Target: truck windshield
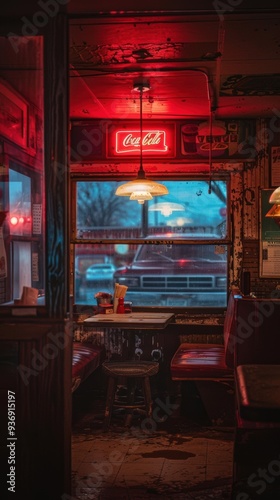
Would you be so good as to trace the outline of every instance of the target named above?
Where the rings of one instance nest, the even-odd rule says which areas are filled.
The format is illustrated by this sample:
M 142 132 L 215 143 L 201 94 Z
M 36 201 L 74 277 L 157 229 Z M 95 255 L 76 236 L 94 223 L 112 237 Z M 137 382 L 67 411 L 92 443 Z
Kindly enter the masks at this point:
M 194 245 L 166 244 L 162 245 L 150 244 L 146 244 L 139 247 L 135 260 L 136 261 L 154 261 L 158 259 L 173 261 L 189 260 L 202 261 L 225 261 L 225 253 L 219 253 L 220 246 L 212 245 Z

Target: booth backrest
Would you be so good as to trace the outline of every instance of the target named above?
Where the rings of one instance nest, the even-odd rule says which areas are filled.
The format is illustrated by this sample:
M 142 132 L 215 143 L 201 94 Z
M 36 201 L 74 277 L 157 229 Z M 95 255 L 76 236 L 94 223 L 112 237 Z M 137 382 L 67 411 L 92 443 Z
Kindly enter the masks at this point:
M 229 297 L 224 324 L 224 337 L 225 359 L 226 365 L 233 370 L 235 366 L 242 364 L 280 364 L 280 299 L 260 299 L 248 297 L 243 297 L 236 292 L 232 292 Z
M 229 296 L 225 318 L 223 331 L 224 339 L 225 362 L 228 367 L 233 369 L 235 361 L 235 341 L 234 343 L 236 325 L 238 296 L 235 292 L 231 292 Z
M 237 299 L 236 307 L 235 332 L 231 340 L 230 350 L 235 353 L 235 365 L 248 364 L 280 364 L 280 299 L 258 299 L 245 297 L 241 299 Z

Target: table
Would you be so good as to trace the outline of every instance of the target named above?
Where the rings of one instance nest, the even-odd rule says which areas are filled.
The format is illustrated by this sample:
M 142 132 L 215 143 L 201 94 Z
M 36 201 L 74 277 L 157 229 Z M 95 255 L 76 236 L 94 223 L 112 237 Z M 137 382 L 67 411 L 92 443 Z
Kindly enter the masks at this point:
M 233 479 L 232 498 L 247 498 L 280 499 L 280 477 L 278 471 L 274 474 L 274 462 L 278 464 L 279 458 L 280 423 L 280 365 L 258 364 L 238 365 L 235 370 L 236 390 L 236 397 L 238 408 L 234 443 L 233 466 Z M 262 482 L 265 487 L 265 492 L 254 489 L 253 478 L 257 478 L 255 484 L 261 484 L 261 471 L 267 472 L 267 481 Z
M 140 339 L 139 345 L 137 345 L 136 336 L 137 330 L 141 331 L 151 331 L 152 336 L 155 330 L 157 331 L 165 329 L 170 322 L 175 321 L 175 316 L 173 313 L 153 312 L 133 312 L 126 314 L 98 314 L 88 318 L 83 321 L 83 325 L 89 327 L 104 328 L 108 334 L 105 343 L 107 352 L 113 354 L 115 358 L 129 359 L 134 358 L 140 359 L 143 353 Z
M 256 364 L 250 364 L 246 365 L 239 365 L 236 369 L 236 394 L 239 411 L 242 418 L 260 422 L 280 422 L 280 365 Z
M 150 312 L 134 312 L 126 314 L 99 314 L 90 317 L 84 320 L 84 324 L 95 326 L 104 327 L 108 327 L 128 329 L 161 329 L 166 327 L 176 316 L 172 313 Z
M 110 361 L 114 361 L 121 360 L 121 363 L 116 363 L 121 371 L 124 360 L 133 360 L 134 367 L 143 366 L 142 362 L 143 352 L 140 338 L 136 334 L 137 330 L 146 331 L 148 336 L 150 330 L 153 337 L 155 331 L 163 330 L 169 323 L 176 319 L 174 313 L 150 312 L 133 312 L 126 314 L 98 314 L 84 320 L 83 324 L 90 327 L 104 328 L 107 332 L 105 343 L 106 350 Z M 105 429 L 109 426 L 112 411 L 114 406 L 112 402 L 119 396 L 115 394 L 111 380 L 107 394 L 106 407 Z M 128 386 L 128 394 L 133 394 L 133 402 L 136 385 L 136 374 L 135 377 L 127 380 Z M 156 354 L 160 354 L 162 349 L 153 349 L 149 355 L 149 360 L 158 361 L 162 361 L 161 355 L 156 359 Z M 150 387 L 147 389 L 147 382 L 145 379 L 146 387 L 144 392 L 145 396 L 146 405 L 151 405 Z M 129 426 L 132 415 L 131 412 L 127 415 L 125 423 Z M 160 387 L 164 386 L 161 382 Z M 138 407 L 139 403 L 134 406 Z M 131 373 L 131 365 L 129 369 Z

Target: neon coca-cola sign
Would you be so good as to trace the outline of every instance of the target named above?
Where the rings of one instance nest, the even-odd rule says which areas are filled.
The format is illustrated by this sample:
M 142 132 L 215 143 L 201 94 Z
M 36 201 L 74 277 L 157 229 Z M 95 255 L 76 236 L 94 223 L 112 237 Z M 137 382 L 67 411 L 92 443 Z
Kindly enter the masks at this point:
M 142 153 L 148 152 L 155 153 L 163 153 L 168 151 L 168 146 L 166 140 L 166 131 L 157 129 L 146 129 L 142 131 Z M 139 130 L 118 130 L 116 134 L 115 150 L 117 154 L 134 153 L 138 153 L 139 155 L 141 136 Z

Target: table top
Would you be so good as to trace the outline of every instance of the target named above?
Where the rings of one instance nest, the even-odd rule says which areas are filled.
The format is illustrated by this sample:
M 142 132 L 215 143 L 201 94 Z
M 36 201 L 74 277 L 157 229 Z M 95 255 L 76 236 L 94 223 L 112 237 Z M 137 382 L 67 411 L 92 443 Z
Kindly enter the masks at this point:
M 241 417 L 251 420 L 266 421 L 280 421 L 280 365 L 252 364 L 247 365 L 241 365 L 236 368 L 236 375 L 237 397 Z
M 151 312 L 134 312 L 126 314 L 98 314 L 90 317 L 84 320 L 84 325 L 91 326 L 107 327 L 129 329 L 164 329 L 175 317 L 174 313 Z

